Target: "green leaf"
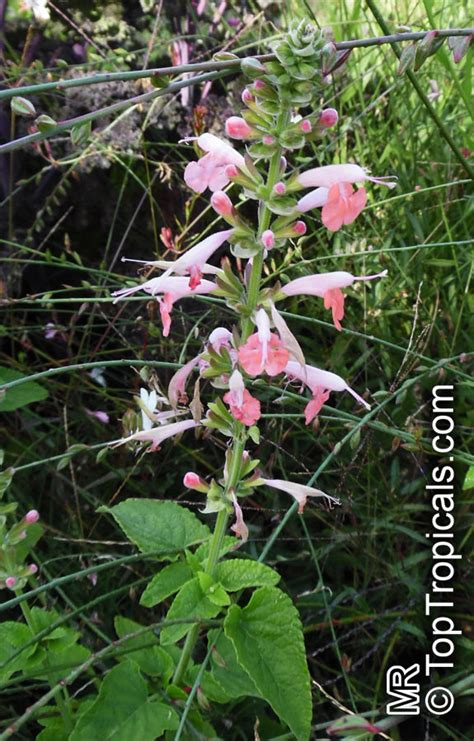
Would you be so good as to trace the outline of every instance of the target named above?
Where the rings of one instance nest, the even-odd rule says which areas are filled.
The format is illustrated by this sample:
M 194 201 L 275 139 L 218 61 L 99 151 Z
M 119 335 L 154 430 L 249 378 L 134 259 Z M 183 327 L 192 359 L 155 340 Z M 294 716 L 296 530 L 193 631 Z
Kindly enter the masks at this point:
M 34 653 L 36 646 L 32 645 L 24 649 L 20 654 L 10 661 L 9 660 L 12 655 L 32 638 L 32 634 L 29 628 L 22 623 L 7 621 L 0 623 L 0 664 L 8 662 L 0 671 L 0 682 L 4 682 L 8 680 L 11 675 L 25 667 L 28 663 L 28 658 Z
M 98 512 L 109 512 L 114 518 L 126 535 L 142 552 L 157 551 L 159 555 L 175 553 L 185 549 L 191 545 L 206 540 L 210 535 L 209 528 L 198 520 L 196 516 L 188 510 L 173 502 L 168 502 L 150 499 L 128 499 L 111 508 L 99 507 Z
M 0 472 L 0 500 L 3 496 L 3 495 L 9 486 L 13 478 L 15 471 L 12 467 Z
M 248 696 L 261 697 L 254 683 L 245 670 L 239 664 L 232 642 L 221 632 L 218 637 L 211 655 L 212 667 L 212 676 L 225 693 L 230 700 Z M 218 630 L 213 630 L 208 633 L 208 637 L 209 643 L 213 642 L 218 634 Z
M 73 146 L 77 146 L 85 144 L 88 140 L 91 134 L 91 121 L 87 121 L 76 125 L 71 129 L 70 135 Z
M 162 677 L 164 684 L 167 684 L 173 673 L 174 665 L 169 653 L 163 649 L 158 644 L 158 639 L 151 630 L 150 631 L 121 642 L 121 650 L 133 652 L 130 656 L 125 655 L 124 660 L 131 658 L 137 663 L 142 671 L 150 676 L 158 677 Z M 120 616 L 116 616 L 114 620 L 114 624 L 116 632 L 119 638 L 123 638 L 128 635 L 139 631 L 145 627 L 130 619 Z
M 216 580 L 220 582 L 224 589 L 231 592 L 254 586 L 274 586 L 280 581 L 280 575 L 274 570 L 264 564 L 248 559 L 231 559 L 218 564 L 216 571 Z
M 176 730 L 178 723 L 178 717 L 173 709 L 157 701 L 147 697 L 147 684 L 141 675 L 137 664 L 129 659 L 113 668 L 102 682 L 98 697 L 94 703 L 80 718 L 68 741 L 129 741 L 134 738 L 143 741 L 153 741 L 167 730 Z
M 275 587 L 264 587 L 256 590 L 245 609 L 233 604 L 230 608 L 224 623 L 225 634 L 232 641 L 239 663 L 247 672 L 264 699 L 270 704 L 276 714 L 286 723 L 299 741 L 306 741 L 310 735 L 312 715 L 312 704 L 310 680 L 306 660 L 302 628 L 298 613 L 288 596 Z
M 27 382 L 7 390 L 0 399 L 0 412 L 12 411 L 37 401 L 41 401 L 47 398 L 48 392 L 42 386 L 35 382 L 31 381 Z M 18 379 L 27 377 L 24 374 L 4 366 L 0 366 L 0 384 L 5 384 Z
M 220 611 L 220 606 L 213 604 L 204 593 L 200 585 L 197 577 L 183 585 L 173 602 L 166 616 L 166 620 L 170 620 L 190 618 L 199 618 L 210 619 L 215 617 Z M 176 642 L 182 638 L 192 627 L 193 621 L 187 624 L 183 623 L 169 626 L 164 628 L 161 632 L 161 645 L 168 645 Z
M 189 566 L 185 563 L 181 562 L 177 562 L 165 567 L 156 574 L 146 588 L 140 599 L 140 604 L 149 608 L 154 606 L 176 592 L 188 581 L 192 578 L 193 574 Z
M 468 490 L 474 488 L 474 465 L 470 466 L 466 474 L 463 485 L 463 490 Z

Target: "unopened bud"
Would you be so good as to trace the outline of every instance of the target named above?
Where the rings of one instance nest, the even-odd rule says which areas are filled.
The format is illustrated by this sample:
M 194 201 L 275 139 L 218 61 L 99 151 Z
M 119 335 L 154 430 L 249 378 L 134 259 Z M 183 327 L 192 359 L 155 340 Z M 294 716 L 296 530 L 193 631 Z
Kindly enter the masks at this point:
M 252 134 L 252 129 L 249 125 L 243 118 L 235 116 L 231 116 L 225 123 L 225 130 L 227 135 L 232 138 L 237 139 L 244 139 L 249 138 Z
M 216 191 L 211 197 L 211 205 L 218 214 L 223 217 L 227 217 L 232 216 L 233 212 L 233 206 L 231 201 L 229 197 L 222 191 Z
M 225 167 L 225 175 L 230 179 L 234 178 L 238 176 L 239 172 L 238 168 L 234 165 L 230 164 Z
M 287 161 L 285 157 L 283 155 L 280 159 L 280 172 L 284 173 L 287 167 Z
M 262 140 L 265 145 L 271 145 L 275 142 L 275 138 L 271 135 L 267 135 L 269 134 L 263 136 Z
M 275 243 L 275 237 L 273 232 L 269 229 L 263 232 L 261 239 L 262 243 L 266 249 L 271 249 L 274 247 Z
M 183 485 L 190 489 L 203 493 L 207 493 L 209 487 L 196 473 L 192 472 L 187 472 L 184 477 L 183 481 Z
M 244 88 L 241 95 L 241 99 L 244 104 L 248 104 L 254 102 L 254 97 L 248 88 Z
M 38 566 L 34 563 L 33 563 L 28 566 L 28 568 L 29 574 L 32 575 L 36 574 L 38 571 Z
M 33 509 L 33 510 L 28 511 L 24 519 L 26 524 L 31 524 L 35 523 L 39 520 L 40 516 L 38 511 Z
M 324 128 L 329 128 L 334 126 L 337 124 L 339 116 L 337 111 L 333 108 L 327 108 L 322 111 L 319 118 L 319 125 Z
M 312 130 L 312 126 L 310 120 L 306 119 L 304 120 L 303 120 L 299 123 L 299 127 L 302 132 L 306 134 L 310 133 Z
M 17 582 L 17 581 L 16 577 L 12 576 L 10 576 L 5 579 L 5 583 L 6 585 L 9 589 L 13 589 L 15 586 Z
M 297 220 L 292 226 L 292 230 L 296 235 L 300 236 L 305 234 L 307 230 L 307 228 L 305 222 L 301 220 Z
M 274 185 L 273 189 L 274 193 L 278 195 L 283 195 L 286 191 L 286 187 L 285 185 L 281 180 Z
M 265 88 L 265 86 L 266 86 L 264 81 L 260 79 L 256 79 L 254 82 L 254 86 L 256 90 L 260 90 Z

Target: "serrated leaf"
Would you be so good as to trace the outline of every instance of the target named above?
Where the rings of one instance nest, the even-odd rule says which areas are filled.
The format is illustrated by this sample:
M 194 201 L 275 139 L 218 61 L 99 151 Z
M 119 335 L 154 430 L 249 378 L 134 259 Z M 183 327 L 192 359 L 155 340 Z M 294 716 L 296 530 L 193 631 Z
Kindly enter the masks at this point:
M 224 623 L 225 634 L 232 641 L 239 663 L 249 675 L 263 698 L 270 704 L 274 711 L 289 727 L 298 741 L 306 741 L 310 737 L 312 714 L 312 704 L 310 680 L 306 660 L 302 628 L 298 612 L 287 595 L 275 587 L 264 587 L 256 590 L 245 609 L 235 604 L 230 607 Z
M 35 652 L 36 646 L 32 645 L 22 650 L 20 654 L 10 661 L 10 657 L 20 648 L 32 638 L 31 630 L 24 624 L 20 622 L 8 621 L 0 623 L 0 664 L 6 664 L 0 670 L 0 680 L 2 683 L 8 680 L 11 675 L 25 667 L 27 665 L 29 657 Z
M 0 412 L 12 411 L 23 407 L 29 404 L 46 399 L 48 395 L 47 390 L 37 383 L 33 381 L 26 381 L 26 382 L 7 390 L 0 398 Z M 15 370 L 0 365 L 0 384 L 5 384 L 18 379 L 27 377 L 25 375 Z
M 217 630 L 213 630 L 208 633 L 209 644 L 217 639 L 211 656 L 212 668 L 212 676 L 228 697 L 229 700 L 247 696 L 261 697 L 255 685 L 245 670 L 239 665 L 235 651 L 232 642 L 222 632 L 218 635 Z
M 161 677 L 166 685 L 171 678 L 174 668 L 174 664 L 169 653 L 160 647 L 158 639 L 151 630 L 150 631 L 121 642 L 121 650 L 134 652 L 124 656 L 124 660 L 131 658 L 137 663 L 142 671 L 149 676 Z M 128 635 L 140 631 L 144 627 L 132 620 L 121 616 L 115 616 L 114 623 L 115 630 L 119 638 L 123 638 Z
M 197 576 L 185 584 L 178 593 L 171 606 L 166 616 L 166 620 L 184 619 L 188 617 L 210 619 L 216 617 L 220 610 L 220 606 L 213 604 L 204 593 L 200 585 Z M 184 623 L 169 626 L 162 629 L 161 634 L 161 644 L 165 646 L 179 641 L 192 628 L 193 620 L 188 624 Z
M 141 675 L 137 664 L 133 661 L 128 660 L 112 668 L 102 682 L 97 700 L 80 718 L 68 741 L 129 741 L 134 738 L 143 741 L 154 741 L 167 730 L 176 730 L 178 723 L 178 717 L 173 709 L 154 699 L 149 699 L 147 695 L 147 684 Z
M 231 592 L 238 591 L 247 587 L 275 586 L 280 580 L 280 576 L 275 570 L 264 564 L 248 559 L 237 559 L 233 558 L 219 563 L 216 569 L 216 580 L 220 582 L 224 589 Z
M 156 574 L 146 588 L 140 599 L 140 604 L 149 608 L 154 606 L 176 592 L 188 581 L 193 577 L 193 572 L 186 562 L 177 562 L 165 567 Z
M 198 519 L 194 514 L 176 503 L 149 499 L 137 499 L 131 498 L 111 508 L 101 507 L 97 511 L 110 513 L 127 536 L 142 552 L 157 551 L 157 555 L 173 554 L 185 549 L 190 546 L 205 540 L 210 536 L 209 528 Z

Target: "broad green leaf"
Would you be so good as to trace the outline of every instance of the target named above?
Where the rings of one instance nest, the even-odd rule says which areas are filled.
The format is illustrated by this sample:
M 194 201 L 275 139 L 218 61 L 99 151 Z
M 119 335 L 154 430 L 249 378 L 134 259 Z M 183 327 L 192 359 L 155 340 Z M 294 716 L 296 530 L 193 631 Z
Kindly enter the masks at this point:
M 11 675 L 27 666 L 29 658 L 35 650 L 35 646 L 32 645 L 24 649 L 20 654 L 10 661 L 9 660 L 12 655 L 16 653 L 18 649 L 29 641 L 32 637 L 30 629 L 24 624 L 20 622 L 7 621 L 0 623 L 0 666 L 7 662 L 4 667 L 0 669 L 0 682 L 6 682 Z
M 231 592 L 254 586 L 274 586 L 279 582 L 280 578 L 279 574 L 271 568 L 258 562 L 247 559 L 231 559 L 218 564 L 216 571 L 216 579 L 226 590 Z
M 5 391 L 5 392 L 0 398 L 0 412 L 12 411 L 25 406 L 34 402 L 41 401 L 47 398 L 48 394 L 47 390 L 37 383 L 33 381 L 28 381 Z M 0 384 L 5 384 L 24 377 L 26 375 L 14 370 L 0 365 Z
M 181 562 L 177 562 L 165 567 L 156 574 L 146 588 L 140 599 L 140 604 L 146 607 L 152 607 L 161 602 L 168 597 L 176 592 L 188 581 L 192 578 L 193 574 L 191 568 L 185 563 Z
M 306 660 L 302 628 L 298 612 L 287 595 L 275 587 L 264 587 L 256 590 L 245 609 L 233 604 L 230 608 L 224 623 L 225 634 L 232 641 L 239 662 L 252 679 L 261 695 L 271 706 L 276 714 L 288 725 L 298 741 L 307 741 L 310 735 L 312 714 L 312 704 L 310 680 Z
M 129 741 L 134 738 L 143 741 L 154 741 L 167 730 L 177 729 L 178 721 L 175 710 L 155 700 L 149 699 L 147 695 L 147 685 L 140 673 L 138 666 L 134 661 L 128 660 L 114 667 L 102 682 L 98 697 L 94 703 L 80 718 L 68 741 Z
M 61 652 L 75 643 L 80 638 L 80 633 L 70 628 L 62 626 L 58 626 L 40 640 L 48 651 Z M 37 607 L 32 607 L 30 612 L 31 616 L 31 623 L 37 633 L 43 631 L 60 618 L 59 613 L 53 610 L 48 611 Z
M 98 512 L 109 512 L 114 518 L 126 535 L 142 552 L 157 551 L 157 555 L 174 553 L 185 549 L 189 546 L 207 539 L 210 534 L 209 528 L 205 525 L 190 511 L 173 502 L 168 502 L 151 499 L 128 499 L 111 508 L 103 507 L 99 508 Z
M 123 655 L 126 661 L 131 657 L 139 666 L 142 671 L 149 676 L 162 677 L 165 685 L 172 676 L 174 665 L 169 653 L 160 647 L 158 639 L 150 629 L 150 631 L 121 642 L 121 650 L 133 652 L 133 653 Z M 144 627 L 134 621 L 121 616 L 116 616 L 114 620 L 114 624 L 117 635 L 121 638 L 139 631 Z
M 473 465 L 471 466 L 470 466 L 466 474 L 463 485 L 463 490 L 469 490 L 473 488 L 474 488 L 474 465 Z
M 218 631 L 214 630 L 208 632 L 209 644 L 217 638 L 214 649 L 211 654 L 212 670 L 212 676 L 221 688 L 229 700 L 236 699 L 248 696 L 260 697 L 261 696 L 254 683 L 245 670 L 239 664 L 232 642 L 227 638 L 222 631 L 218 636 Z
M 210 619 L 215 617 L 219 612 L 221 608 L 210 601 L 206 596 L 202 590 L 197 577 L 184 585 L 178 593 L 173 602 L 166 616 L 166 620 L 183 619 L 188 617 Z M 161 632 L 161 644 L 164 645 L 174 643 L 181 639 L 192 627 L 192 622 L 167 626 Z

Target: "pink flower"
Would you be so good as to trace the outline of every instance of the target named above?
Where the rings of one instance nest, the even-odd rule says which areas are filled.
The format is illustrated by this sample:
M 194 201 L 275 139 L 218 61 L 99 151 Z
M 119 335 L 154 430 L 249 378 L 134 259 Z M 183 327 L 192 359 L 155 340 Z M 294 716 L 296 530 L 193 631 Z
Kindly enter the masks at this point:
M 203 493 L 207 493 L 209 486 L 200 476 L 193 472 L 187 472 L 184 477 L 183 482 L 184 486 L 193 490 Z
M 363 210 L 366 204 L 367 198 L 365 188 L 362 187 L 355 191 L 353 187 L 348 183 L 343 183 L 332 186 L 329 191 L 327 201 L 322 210 L 322 221 L 328 230 L 333 231 L 339 230 L 342 226 L 351 224 Z
M 311 132 L 312 131 L 312 127 L 311 122 L 309 119 L 305 119 L 301 121 L 300 121 L 298 125 L 301 131 L 306 134 Z
M 15 586 L 17 582 L 17 581 L 16 577 L 12 576 L 10 576 L 5 579 L 5 583 L 6 585 L 9 589 L 13 589 Z
M 27 512 L 24 518 L 25 523 L 28 524 L 33 524 L 37 522 L 40 518 L 40 515 L 38 511 L 33 509 Z
M 320 127 L 324 128 L 328 128 L 332 127 L 337 124 L 339 116 L 337 111 L 334 108 L 322 109 L 318 122 Z
M 345 164 L 341 165 L 331 165 L 311 169 L 298 175 L 297 182 L 303 187 L 313 187 L 317 188 L 298 201 L 297 210 L 303 213 L 314 208 L 322 207 L 322 222 L 331 231 L 337 231 L 344 225 L 351 224 L 361 212 L 366 204 L 366 190 L 362 187 L 355 192 L 351 184 L 368 180 L 391 188 L 395 187 L 395 182 L 382 178 L 375 178 L 368 175 L 365 169 L 356 164 Z
M 248 88 L 244 88 L 241 95 L 241 99 L 244 104 L 249 104 L 253 103 L 255 99 L 254 97 Z
M 228 196 L 223 191 L 219 190 L 219 191 L 214 192 L 211 198 L 211 205 L 216 212 L 218 214 L 223 217 L 231 217 L 234 213 L 234 208 L 232 202 Z
M 228 137 L 240 140 L 246 139 L 252 136 L 254 130 L 252 128 L 243 118 L 236 116 L 230 116 L 225 123 L 225 130 Z
M 178 300 L 185 297 L 210 293 L 217 288 L 216 284 L 207 280 L 202 280 L 196 288 L 190 288 L 188 279 L 181 277 L 170 277 L 165 274 L 159 277 L 151 279 L 143 283 L 129 288 L 125 288 L 111 293 L 115 298 L 114 303 L 141 290 L 143 290 L 155 297 L 161 294 L 162 298 L 158 298 L 160 305 L 160 313 L 163 325 L 163 334 L 166 338 L 169 334 L 171 323 L 171 313 L 174 303 Z
M 199 364 L 199 357 L 195 357 L 189 361 L 172 376 L 168 388 L 168 398 L 170 403 L 173 408 L 176 408 L 180 400 L 185 393 L 185 389 L 188 378 L 192 371 Z
M 306 276 L 292 281 L 282 288 L 281 292 L 288 296 L 310 295 L 320 297 L 324 299 L 324 305 L 326 309 L 332 309 L 333 321 L 337 329 L 341 331 L 341 325 L 340 323 L 344 316 L 344 296 L 341 289 L 352 285 L 354 281 L 366 281 L 387 276 L 386 270 L 378 274 L 366 276 L 354 276 L 347 272 L 341 271 L 337 271 Z
M 334 185 L 344 183 L 349 183 L 353 184 L 357 182 L 369 181 L 383 185 L 391 188 L 395 187 L 396 183 L 385 178 L 368 176 L 367 170 L 355 164 L 339 164 L 337 165 L 330 165 L 314 168 L 301 173 L 297 177 L 297 182 L 304 188 L 308 187 L 317 188 L 322 187 L 329 189 Z
M 104 411 L 99 410 L 95 411 L 90 410 L 86 408 L 85 409 L 86 413 L 89 417 L 97 419 L 97 420 L 103 424 L 108 424 L 110 420 L 109 415 Z
M 298 512 L 301 514 L 304 510 L 308 497 L 322 497 L 328 500 L 330 504 L 340 504 L 339 500 L 327 494 L 320 490 L 304 485 L 277 479 L 263 479 L 263 482 L 268 486 L 285 492 L 291 495 L 298 503 Z
M 223 397 L 225 403 L 229 405 L 230 411 L 233 417 L 247 426 L 252 426 L 261 416 L 260 401 L 251 395 L 245 387 L 242 376 L 237 369 L 232 374 L 229 380 L 229 390 Z
M 173 66 L 184 65 L 189 64 L 189 45 L 184 39 L 180 39 L 173 42 L 171 48 L 171 58 Z M 180 97 L 182 105 L 186 107 L 189 102 L 190 98 L 190 87 L 185 87 L 180 90 Z M 187 73 L 183 75 L 183 79 L 189 79 L 190 75 L 191 74 Z
M 29 574 L 32 575 L 36 574 L 38 571 L 38 567 L 35 563 L 31 563 L 28 567 Z
M 177 435 L 189 429 L 199 426 L 201 424 L 191 419 L 189 419 L 153 428 L 154 429 L 139 431 L 129 436 L 116 441 L 112 441 L 109 445 L 116 447 L 129 442 L 150 442 L 152 443 L 147 452 L 155 452 L 164 440 Z
M 285 185 L 281 180 L 274 185 L 273 190 L 277 195 L 283 195 L 286 191 L 286 187 Z
M 231 144 L 209 133 L 205 133 L 197 137 L 198 146 L 207 153 L 196 162 L 189 162 L 185 169 L 184 179 L 189 188 L 198 193 L 202 193 L 208 188 L 213 192 L 221 190 L 228 184 L 229 180 L 225 172 L 226 165 L 233 164 L 240 168 L 244 167 L 245 161 L 242 155 L 232 148 Z
M 269 228 L 262 233 L 261 239 L 262 243 L 266 249 L 271 249 L 274 247 L 275 243 L 275 235 Z
M 222 346 L 230 349 L 232 340 L 232 333 L 227 329 L 223 327 L 217 327 L 210 333 L 208 341 L 216 352 L 218 352 Z
M 236 520 L 230 529 L 234 532 L 236 536 L 241 538 L 243 545 L 248 539 L 249 531 L 244 521 L 243 514 L 242 510 L 235 495 L 236 494 L 232 494 L 232 499 Z
M 254 376 L 260 375 L 264 370 L 269 376 L 274 376 L 283 371 L 289 359 L 289 354 L 280 337 L 275 333 L 271 333 L 269 319 L 264 309 L 260 309 L 257 313 L 255 319 L 257 326 L 257 332 L 250 336 L 244 345 L 239 348 L 238 353 L 239 363 L 249 375 Z
M 313 366 L 309 365 L 302 366 L 294 361 L 289 361 L 284 370 L 285 374 L 291 379 L 298 379 L 307 386 L 311 391 L 313 398 L 307 405 L 305 409 L 305 416 L 306 424 L 309 424 L 319 412 L 322 406 L 329 398 L 330 392 L 334 391 L 338 392 L 343 391 L 349 392 L 357 401 L 368 409 L 370 409 L 370 405 L 358 394 L 338 375 L 330 372 L 321 370 Z
M 181 276 L 186 275 L 190 275 L 189 286 L 193 290 L 200 284 L 203 273 L 217 274 L 220 272 L 220 268 L 207 264 L 207 260 L 212 256 L 233 233 L 233 229 L 227 229 L 210 235 L 185 252 L 176 261 L 159 260 L 151 261 L 122 258 L 122 262 L 132 262 L 165 270 L 166 272 L 162 277 L 173 274 Z

